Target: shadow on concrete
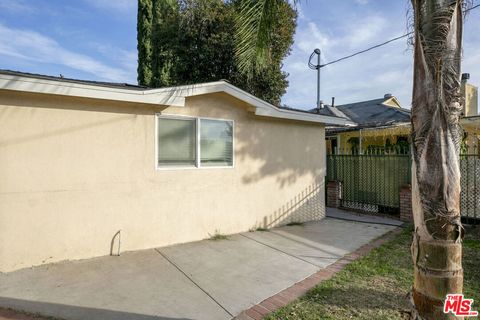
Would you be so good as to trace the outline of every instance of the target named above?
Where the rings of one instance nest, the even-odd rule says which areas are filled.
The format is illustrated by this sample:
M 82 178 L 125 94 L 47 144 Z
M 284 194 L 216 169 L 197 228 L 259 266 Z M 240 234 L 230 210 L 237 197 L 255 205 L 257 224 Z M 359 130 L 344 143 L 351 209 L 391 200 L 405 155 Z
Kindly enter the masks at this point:
M 3 307 L 43 316 L 49 317 L 53 317 L 56 319 L 72 319 L 105 320 L 176 320 L 192 320 L 187 318 L 176 318 L 166 317 L 159 315 L 149 315 L 110 310 L 68 305 L 34 301 L 0 297 L 0 305 Z
M 331 250 L 327 250 L 317 245 L 312 244 L 314 240 L 308 237 L 300 237 L 298 232 L 290 232 L 283 230 L 283 233 L 273 231 L 271 232 L 277 236 L 282 237 L 290 241 L 295 242 L 305 247 L 313 249 L 319 251 L 319 253 L 328 253 L 328 259 L 333 259 L 337 260 L 344 256 L 343 254 L 339 254 L 338 251 L 334 250 L 335 248 Z M 326 258 L 321 256 L 309 256 L 315 258 Z M 317 240 L 316 243 L 321 244 L 321 241 Z
M 393 230 L 396 226 L 388 225 L 378 225 L 361 222 L 351 221 L 345 221 L 329 218 L 328 217 L 320 222 L 310 222 L 297 226 L 288 226 L 271 229 L 268 236 L 256 236 L 261 241 L 266 242 L 270 245 L 276 247 L 280 245 L 282 250 L 302 259 L 306 259 L 315 264 L 321 261 L 323 267 L 351 252 L 366 244 L 389 231 Z

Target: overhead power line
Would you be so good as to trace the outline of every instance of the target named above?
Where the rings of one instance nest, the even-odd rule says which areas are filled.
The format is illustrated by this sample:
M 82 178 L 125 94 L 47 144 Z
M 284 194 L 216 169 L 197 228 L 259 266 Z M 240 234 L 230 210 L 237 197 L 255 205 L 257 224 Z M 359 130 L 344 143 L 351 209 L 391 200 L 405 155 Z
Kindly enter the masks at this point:
M 357 52 L 344 57 L 340 58 L 324 64 L 321 64 L 320 67 L 321 68 L 331 64 L 345 60 L 355 56 L 366 52 L 382 46 L 395 41 L 406 37 L 412 34 L 414 32 L 409 32 L 409 33 L 402 35 L 384 42 L 368 48 L 364 50 L 360 51 Z
M 478 4 L 474 6 L 465 10 L 465 12 L 467 12 L 476 8 L 480 7 L 480 4 Z
M 414 33 L 413 31 L 391 39 L 363 50 L 354 53 L 335 60 L 329 62 L 324 64 L 319 65 L 320 68 L 351 58 L 355 56 L 369 51 L 385 45 L 403 38 L 405 38 L 413 34 Z M 469 8 L 464 11 L 466 13 L 470 11 L 479 7 L 480 7 L 480 4 L 478 4 L 474 6 Z

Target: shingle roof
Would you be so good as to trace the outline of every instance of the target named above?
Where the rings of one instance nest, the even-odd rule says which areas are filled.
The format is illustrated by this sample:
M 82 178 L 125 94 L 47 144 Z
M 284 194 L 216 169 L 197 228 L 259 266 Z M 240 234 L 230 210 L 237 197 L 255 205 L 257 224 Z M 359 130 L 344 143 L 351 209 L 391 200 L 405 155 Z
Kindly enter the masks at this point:
M 304 109 L 300 109 L 284 106 L 279 106 L 278 108 L 280 109 L 289 110 L 297 112 L 299 112 L 311 114 L 329 116 L 339 118 L 347 118 L 345 117 L 339 116 L 332 113 L 321 113 L 317 112 L 317 109 L 306 110 Z
M 391 98 L 381 98 L 377 99 L 348 104 L 340 105 L 334 107 L 326 106 L 322 109 L 311 109 L 310 112 L 316 112 L 323 115 L 332 115 L 339 116 L 339 114 L 343 114 L 348 119 L 358 124 L 359 127 L 366 127 L 370 126 L 372 127 L 398 123 L 410 122 L 410 110 L 391 106 L 384 103 Z
M 65 82 L 85 84 L 109 87 L 126 89 L 133 90 L 145 90 L 150 89 L 149 87 L 125 83 L 105 82 L 89 80 L 82 80 L 62 77 L 60 76 L 53 76 L 31 73 L 23 72 L 1 69 L 0 68 L 0 73 L 14 76 L 18 76 L 34 78 L 39 79 L 53 80 Z
M 324 115 L 332 116 L 334 115 L 332 111 L 330 110 L 333 109 L 329 106 L 325 106 L 324 108 L 320 109 L 317 108 L 311 109 L 308 111 Z

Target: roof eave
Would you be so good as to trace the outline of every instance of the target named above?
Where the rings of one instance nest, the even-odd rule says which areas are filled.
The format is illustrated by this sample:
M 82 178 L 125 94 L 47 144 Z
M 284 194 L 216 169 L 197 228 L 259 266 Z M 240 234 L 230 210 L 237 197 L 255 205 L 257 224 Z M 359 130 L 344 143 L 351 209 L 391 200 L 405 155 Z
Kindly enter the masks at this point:
M 132 90 L 86 84 L 82 84 L 70 82 L 63 82 L 56 80 L 43 79 L 4 74 L 0 74 L 0 89 L 15 91 L 43 94 L 57 95 L 84 98 L 129 102 L 157 105 L 185 106 L 185 97 L 168 94 L 165 93 L 161 94 L 149 95 L 147 90 Z
M 278 109 L 276 110 L 271 110 L 260 108 L 256 108 L 255 114 L 259 116 L 264 116 L 276 118 L 304 121 L 320 123 L 327 125 L 333 125 L 352 126 L 356 125 L 354 123 L 345 119 L 333 117 L 318 115 L 310 115 L 300 112 L 291 111 Z
M 255 115 L 276 118 L 303 121 L 326 124 L 327 125 L 336 125 L 353 126 L 357 124 L 349 120 L 338 117 L 333 117 L 314 114 L 279 108 L 225 81 L 219 81 L 208 83 L 178 87 L 170 89 L 170 90 L 174 90 L 182 95 L 191 96 L 219 92 L 224 92 L 234 97 L 247 103 L 255 108 Z M 162 89 L 156 89 L 151 91 L 159 90 L 164 91 L 169 90 L 167 87 Z
M 220 92 L 224 92 L 243 101 L 254 108 L 254 113 L 259 116 L 310 122 L 331 125 L 354 126 L 356 124 L 350 120 L 338 117 L 320 115 L 290 110 L 281 109 L 265 101 L 254 96 L 231 84 L 223 81 L 154 89 L 134 90 L 70 82 L 63 82 L 60 80 L 46 79 L 24 76 L 5 74 L 0 74 L 0 89 L 15 91 L 96 99 L 111 100 L 156 105 L 162 105 L 184 107 L 186 98 L 199 95 Z
M 354 127 L 332 128 L 326 128 L 326 135 L 330 134 L 346 132 L 362 130 L 368 131 L 369 130 L 379 130 L 391 128 L 395 128 L 407 126 L 409 126 L 412 124 L 408 121 L 404 121 L 406 122 L 398 122 L 390 124 L 386 124 L 375 126 L 363 126 L 359 125 Z

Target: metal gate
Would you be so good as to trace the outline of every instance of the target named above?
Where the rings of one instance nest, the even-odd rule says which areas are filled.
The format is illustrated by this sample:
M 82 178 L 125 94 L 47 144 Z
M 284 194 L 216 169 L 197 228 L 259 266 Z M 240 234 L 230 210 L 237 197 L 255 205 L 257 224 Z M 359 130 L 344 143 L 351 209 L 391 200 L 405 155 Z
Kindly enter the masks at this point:
M 410 155 L 398 154 L 372 154 L 360 155 L 327 155 L 327 180 L 342 181 L 342 194 L 341 205 L 344 207 L 363 211 L 383 213 L 398 213 L 400 204 L 399 194 L 400 186 L 411 183 L 411 166 Z
M 463 220 L 468 223 L 476 223 L 480 222 L 480 157 L 476 154 L 470 154 L 468 155 L 462 155 L 460 160 L 461 178 L 461 212 Z
M 327 155 L 327 181 L 342 181 L 342 194 L 341 205 L 346 208 L 377 213 L 398 213 L 400 204 L 399 193 L 401 185 L 411 184 L 411 155 L 397 154 L 368 154 L 356 155 Z M 478 154 L 461 155 L 460 163 L 461 175 L 461 212 L 463 220 L 468 223 L 480 223 L 480 158 Z

